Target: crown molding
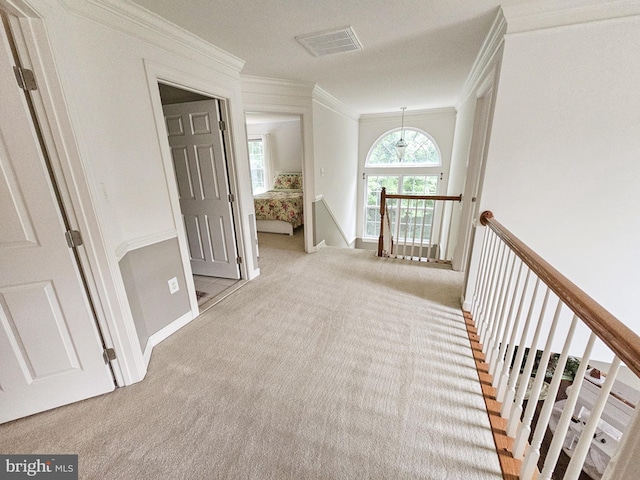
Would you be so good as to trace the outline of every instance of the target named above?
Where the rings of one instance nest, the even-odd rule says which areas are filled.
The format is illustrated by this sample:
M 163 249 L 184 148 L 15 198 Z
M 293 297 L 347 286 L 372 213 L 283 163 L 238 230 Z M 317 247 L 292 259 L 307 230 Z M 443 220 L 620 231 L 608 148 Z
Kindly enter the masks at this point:
M 360 115 L 342 102 L 323 89 L 319 86 L 315 85 L 312 94 L 313 99 L 324 106 L 354 121 L 359 121 Z
M 36 10 L 36 8 L 31 6 L 27 1 L 23 0 L 0 0 L 0 7 L 1 7 L 10 14 L 18 17 L 35 18 L 42 18 L 42 14 Z
M 89 19 L 116 30 L 182 56 L 187 52 L 193 59 L 201 61 L 203 56 L 224 67 L 235 71 L 237 75 L 244 66 L 244 61 L 206 41 L 190 32 L 174 24 L 138 5 L 126 0 L 61 0 L 64 7 L 68 12 L 77 16 Z
M 501 6 L 507 22 L 507 34 L 521 33 L 545 29 L 620 18 L 640 15 L 640 1 L 636 0 L 564 0 L 560 3 L 556 0 L 537 0 Z
M 385 113 L 366 114 L 360 115 L 360 123 L 371 123 L 386 122 L 400 118 L 402 114 L 401 112 L 383 112 Z M 422 117 L 430 115 L 442 115 L 449 114 L 456 115 L 456 109 L 453 107 L 444 107 L 442 108 L 427 109 L 419 110 L 405 111 L 405 118 L 418 117 Z
M 296 97 L 302 97 L 311 98 L 313 90 L 315 86 L 314 82 L 295 81 L 266 77 L 262 77 L 246 75 L 240 75 L 243 93 L 268 94 L 272 94 Z
M 496 55 L 501 48 L 504 42 L 504 36 L 507 31 L 508 25 L 502 9 L 499 9 L 495 19 L 484 41 L 461 91 L 460 96 L 456 105 L 456 109 L 459 110 L 461 105 L 470 95 L 474 94 L 479 84 L 494 61 Z

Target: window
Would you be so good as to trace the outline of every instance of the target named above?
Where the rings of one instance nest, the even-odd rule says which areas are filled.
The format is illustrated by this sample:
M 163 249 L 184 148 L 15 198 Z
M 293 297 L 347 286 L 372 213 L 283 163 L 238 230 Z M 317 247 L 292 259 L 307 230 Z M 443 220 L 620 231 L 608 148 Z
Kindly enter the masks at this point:
M 438 183 L 441 176 L 441 157 L 439 149 L 432 137 L 425 132 L 414 128 L 405 128 L 404 140 L 408 143 L 402 160 L 396 154 L 395 144 L 400 139 L 401 133 L 398 129 L 385 133 L 371 147 L 365 165 L 365 186 L 364 225 L 363 238 L 368 239 L 377 239 L 380 232 L 380 192 L 384 186 L 388 194 L 434 195 L 438 193 Z M 394 236 L 399 232 L 400 238 L 414 238 L 413 230 L 417 228 L 415 239 L 429 240 L 431 233 L 431 229 L 435 214 L 433 201 L 426 201 L 426 209 L 422 203 L 415 211 L 403 208 L 403 216 L 399 219 L 400 203 L 395 199 L 389 199 L 387 205 Z
M 441 165 L 441 159 L 439 150 L 433 139 L 426 133 L 414 128 L 405 128 L 404 133 L 404 140 L 408 143 L 403 157 L 399 158 L 396 153 L 396 144 L 401 137 L 401 130 L 395 130 L 384 135 L 376 142 L 370 151 L 367 160 L 367 166 L 378 167 L 389 167 L 418 166 L 432 167 Z
M 268 178 L 268 172 L 265 143 L 263 136 L 248 139 L 248 147 L 253 194 L 261 193 L 265 191 L 269 188 Z
M 365 207 L 365 221 L 364 238 L 378 238 L 380 231 L 380 192 L 384 186 L 388 194 L 436 195 L 439 176 L 435 175 L 367 175 L 367 201 Z M 406 212 L 400 220 L 399 230 L 401 237 L 413 238 L 413 229 L 416 224 L 421 231 L 422 238 L 426 240 L 430 237 L 433 214 L 433 201 L 427 201 L 423 228 L 422 208 L 417 209 L 418 218 L 414 218 L 412 211 Z M 395 199 L 388 199 L 387 204 L 391 225 L 395 232 L 397 228 L 399 202 Z M 420 239 L 420 233 L 415 237 Z

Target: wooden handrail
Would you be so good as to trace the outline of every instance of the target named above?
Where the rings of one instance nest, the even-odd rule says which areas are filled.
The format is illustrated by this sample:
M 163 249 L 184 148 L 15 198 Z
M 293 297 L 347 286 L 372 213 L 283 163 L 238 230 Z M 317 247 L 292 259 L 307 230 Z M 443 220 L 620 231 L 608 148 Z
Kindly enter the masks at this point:
M 386 202 L 387 199 L 398 199 L 421 200 L 444 201 L 455 201 L 462 202 L 462 194 L 455 196 L 429 195 L 397 194 L 386 194 L 386 187 L 382 187 L 380 195 L 380 214 L 381 218 L 379 239 L 378 240 L 378 256 L 382 256 L 384 249 L 384 230 L 385 214 L 388 217 Z M 391 239 L 391 243 L 393 244 L 393 239 Z
M 632 370 L 640 378 L 640 337 L 582 290 L 553 267 L 532 250 L 496 220 L 491 211 L 484 211 L 480 218 L 481 225 L 489 227 L 571 310 Z
M 462 195 L 456 196 L 450 196 L 428 195 L 415 195 L 407 194 L 409 195 L 395 194 L 385 194 L 385 199 L 400 199 L 423 200 L 434 200 L 457 201 L 462 201 Z

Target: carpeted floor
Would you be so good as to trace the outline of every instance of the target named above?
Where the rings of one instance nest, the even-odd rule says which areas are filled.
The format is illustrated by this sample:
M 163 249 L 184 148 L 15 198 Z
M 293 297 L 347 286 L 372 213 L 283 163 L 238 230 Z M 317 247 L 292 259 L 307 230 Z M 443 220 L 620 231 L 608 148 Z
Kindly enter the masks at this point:
M 462 275 L 447 269 L 375 257 L 371 251 L 326 248 L 315 254 L 304 254 L 301 233 L 292 236 L 260 234 L 261 275 L 155 348 L 145 381 L 115 392 L 0 426 L 0 453 L 78 453 L 80 478 L 129 480 L 152 479 L 465 479 L 502 479 L 459 304 Z

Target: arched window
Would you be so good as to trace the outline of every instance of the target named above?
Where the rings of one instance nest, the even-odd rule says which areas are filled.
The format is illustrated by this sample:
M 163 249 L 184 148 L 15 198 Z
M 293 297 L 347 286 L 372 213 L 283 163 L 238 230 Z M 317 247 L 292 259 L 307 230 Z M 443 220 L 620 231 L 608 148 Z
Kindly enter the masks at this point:
M 383 134 L 374 142 L 367 155 L 364 172 L 365 188 L 363 237 L 367 239 L 375 239 L 379 236 L 380 220 L 380 190 L 385 186 L 387 193 L 397 194 L 433 195 L 438 193 L 438 185 L 441 175 L 442 158 L 438 145 L 428 133 L 413 127 L 404 128 L 404 139 L 406 146 L 401 156 L 396 146 L 402 135 L 401 129 L 394 129 Z M 389 200 L 388 205 L 392 222 L 399 217 L 394 209 L 400 205 L 394 200 Z M 426 225 L 426 235 L 430 235 L 431 224 L 433 219 L 432 214 Z
M 382 167 L 386 166 L 397 167 L 433 167 L 441 165 L 441 158 L 439 149 L 432 137 L 425 132 L 415 128 L 405 128 L 403 136 L 407 146 L 404 150 L 402 155 L 400 155 L 396 146 L 402 135 L 402 131 L 399 129 L 394 130 L 383 135 L 375 142 L 369 152 L 367 159 L 367 166 L 376 167 Z

